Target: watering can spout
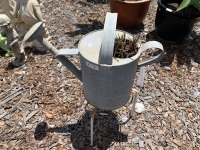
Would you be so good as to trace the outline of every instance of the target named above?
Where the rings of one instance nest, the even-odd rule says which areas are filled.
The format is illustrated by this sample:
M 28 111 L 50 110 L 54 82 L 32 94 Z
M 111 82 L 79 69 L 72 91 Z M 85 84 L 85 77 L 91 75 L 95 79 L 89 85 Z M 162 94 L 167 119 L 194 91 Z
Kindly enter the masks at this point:
M 68 58 L 63 55 L 66 54 L 67 49 L 62 49 L 62 51 L 60 52 L 45 38 L 40 34 L 43 32 L 42 22 L 38 22 L 40 23 L 36 23 L 26 34 L 23 40 L 23 41 L 28 42 L 32 42 L 30 41 L 36 40 L 50 51 L 52 54 L 54 56 L 69 70 L 81 81 L 82 81 L 81 69 L 80 71 Z M 73 48 L 73 53 L 76 54 L 78 54 L 78 50 L 74 50 Z M 72 50 L 69 49 L 69 53 L 68 54 L 72 53 Z M 65 51 L 65 53 L 62 52 Z

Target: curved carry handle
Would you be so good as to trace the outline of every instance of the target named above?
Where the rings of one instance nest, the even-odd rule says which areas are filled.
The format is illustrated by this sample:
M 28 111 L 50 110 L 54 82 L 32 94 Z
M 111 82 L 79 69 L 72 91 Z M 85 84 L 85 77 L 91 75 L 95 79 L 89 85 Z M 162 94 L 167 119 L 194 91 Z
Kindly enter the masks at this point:
M 151 59 L 138 64 L 138 67 L 146 66 L 147 65 L 158 62 L 164 57 L 164 51 L 163 46 L 160 42 L 154 41 L 150 41 L 145 43 L 141 46 L 140 51 L 140 56 L 141 54 L 141 53 L 148 49 L 153 48 L 157 48 L 161 50 L 160 54 Z
M 99 64 L 103 64 L 112 65 L 113 51 L 114 47 L 115 35 L 117 20 L 117 13 L 109 13 L 109 11 L 106 15 L 106 17 L 104 27 L 102 38 L 101 49 L 100 48 L 99 60 Z

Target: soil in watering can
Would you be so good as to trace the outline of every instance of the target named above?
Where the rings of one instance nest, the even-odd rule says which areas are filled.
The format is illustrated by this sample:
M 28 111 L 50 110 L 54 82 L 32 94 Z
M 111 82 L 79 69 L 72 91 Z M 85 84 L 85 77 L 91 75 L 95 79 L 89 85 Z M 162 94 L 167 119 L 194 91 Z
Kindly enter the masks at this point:
M 138 40 L 139 36 L 137 37 L 133 37 L 133 39 L 127 39 L 125 33 L 121 36 L 119 36 L 115 38 L 114 49 L 113 53 L 113 57 L 118 58 L 128 58 L 133 56 L 136 55 L 139 49 Z

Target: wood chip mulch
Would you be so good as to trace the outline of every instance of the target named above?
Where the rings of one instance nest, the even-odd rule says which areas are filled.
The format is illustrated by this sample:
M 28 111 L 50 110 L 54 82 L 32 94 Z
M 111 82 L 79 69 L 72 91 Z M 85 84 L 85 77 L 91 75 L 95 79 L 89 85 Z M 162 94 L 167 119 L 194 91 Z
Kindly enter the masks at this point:
M 67 150 L 78 149 L 86 150 L 93 149 L 126 150 L 170 150 L 174 149 L 185 150 L 200 150 L 200 69 L 199 65 L 200 61 L 200 22 L 196 24 L 193 30 L 184 42 L 177 44 L 168 44 L 156 38 L 154 34 L 154 24 L 157 5 L 155 0 L 151 4 L 149 11 L 142 25 L 134 29 L 125 31 L 135 34 L 140 34 L 142 43 L 152 40 L 158 40 L 162 43 L 166 52 L 165 58 L 159 63 L 143 67 L 144 83 L 138 87 L 137 82 L 140 73 L 138 71 L 135 79 L 135 83 L 133 87 L 139 91 L 139 96 L 137 101 L 145 105 L 145 111 L 140 114 L 134 114 L 133 118 L 123 125 L 119 124 L 120 120 L 125 120 L 128 116 L 131 105 L 130 103 L 119 109 L 110 112 L 106 111 L 100 111 L 96 114 L 94 122 L 94 145 L 90 147 L 90 119 L 92 106 L 86 106 L 82 88 L 82 83 L 72 74 L 56 59 L 48 52 L 42 53 L 32 48 L 28 47 L 26 49 L 28 60 L 24 66 L 17 68 L 12 68 L 8 65 L 14 57 L 7 58 L 0 55 L 0 145 L 0 149 L 11 150 L 26 149 L 30 150 L 41 149 L 47 150 L 52 149 L 69 149 Z M 77 48 L 78 41 L 86 34 L 92 31 L 103 28 L 104 21 L 106 12 L 110 11 L 109 6 L 109 2 L 103 1 L 69 0 L 44 0 L 42 9 L 44 17 L 46 20 L 46 25 L 52 37 L 52 44 L 59 49 L 62 48 Z M 80 68 L 79 56 L 72 56 L 68 58 Z M 145 57 L 150 53 L 145 53 Z

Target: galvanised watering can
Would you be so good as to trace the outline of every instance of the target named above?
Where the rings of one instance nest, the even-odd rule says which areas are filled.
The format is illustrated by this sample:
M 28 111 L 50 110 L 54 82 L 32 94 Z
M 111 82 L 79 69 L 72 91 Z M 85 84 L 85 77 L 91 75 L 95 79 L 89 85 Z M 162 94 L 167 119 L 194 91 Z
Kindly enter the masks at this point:
M 89 33 L 83 37 L 80 41 L 78 45 L 78 49 L 64 49 L 58 50 L 49 42 L 41 35 L 43 29 L 41 22 L 36 24 L 28 31 L 23 40 L 28 42 L 32 41 L 36 39 L 44 46 L 66 67 L 81 81 L 83 82 L 83 90 L 85 98 L 90 104 L 97 108 L 105 110 L 113 110 L 121 107 L 127 103 L 130 99 L 131 91 L 136 73 L 137 67 L 145 66 L 159 61 L 163 58 L 164 54 L 163 47 L 161 43 L 155 41 L 151 41 L 146 43 L 141 46 L 138 52 L 135 56 L 128 58 L 121 58 L 123 59 L 113 57 L 114 41 L 116 36 L 121 35 L 125 33 L 127 38 L 133 38 L 132 35 L 124 31 L 116 30 L 117 14 L 115 13 L 107 13 L 103 30 L 99 30 Z M 144 62 L 138 64 L 141 53 L 150 48 L 157 48 L 161 50 L 160 54 L 151 59 Z M 80 54 L 81 70 L 80 70 L 64 55 L 73 55 L 76 54 Z

